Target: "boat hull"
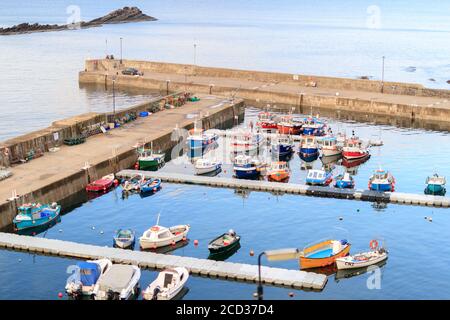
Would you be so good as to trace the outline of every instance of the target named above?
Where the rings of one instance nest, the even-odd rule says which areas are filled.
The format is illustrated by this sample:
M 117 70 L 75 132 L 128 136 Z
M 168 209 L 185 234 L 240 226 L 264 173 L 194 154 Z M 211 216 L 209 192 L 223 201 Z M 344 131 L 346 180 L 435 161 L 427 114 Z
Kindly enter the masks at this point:
M 255 179 L 259 177 L 260 173 L 257 169 L 256 167 L 252 168 L 248 168 L 250 169 L 244 168 L 234 168 L 234 170 L 236 178 L 241 179 Z
M 354 184 L 353 181 L 336 180 L 335 187 L 343 189 L 350 189 L 354 188 Z
M 240 246 L 240 236 L 237 236 L 235 241 L 226 246 L 217 247 L 213 247 L 212 244 L 215 241 L 220 238 L 224 236 L 225 235 L 221 235 L 220 237 L 213 240 L 209 243 L 208 248 L 209 251 L 211 255 L 216 255 L 223 254 L 230 251 L 234 250 L 236 247 Z
M 138 166 L 139 170 L 156 171 L 159 169 L 162 164 L 162 161 L 157 159 L 153 159 L 155 160 L 139 160 L 138 162 Z
M 372 258 L 366 261 L 357 261 L 353 260 L 349 257 L 336 259 L 336 265 L 338 270 L 353 269 L 368 267 L 368 266 L 376 264 L 387 259 L 388 256 L 387 253 L 382 253 L 384 254 L 381 254 L 377 257 Z
M 369 184 L 369 188 L 371 191 L 388 192 L 393 190 L 393 187 L 391 183 L 371 183 Z
M 181 226 L 184 227 L 184 231 L 174 235 L 171 237 L 166 239 L 155 241 L 150 240 L 142 237 L 139 240 L 141 249 L 156 249 L 158 248 L 172 245 L 173 243 L 177 243 L 183 240 L 187 235 L 189 231 L 189 227 L 187 226 Z
M 272 153 L 280 157 L 285 157 L 291 155 L 293 152 L 293 146 L 291 145 L 286 145 L 280 144 L 278 145 L 273 145 L 271 148 Z
M 17 221 L 16 218 L 13 221 L 16 230 L 19 231 L 35 228 L 45 226 L 50 224 L 58 219 L 60 215 L 60 208 L 61 210 L 60 206 L 54 213 L 52 212 L 49 216 L 40 218 L 38 219 L 31 220 Z
M 425 194 L 438 195 L 445 195 L 446 191 L 445 187 L 443 185 L 437 184 L 428 184 L 425 190 Z
M 195 171 L 196 175 L 202 175 L 215 172 L 221 170 L 222 165 L 220 164 L 216 164 L 208 167 L 197 168 L 196 166 Z
M 342 154 L 343 157 L 348 160 L 355 160 L 362 159 L 368 156 L 368 152 L 357 152 L 347 151 L 343 151 Z
M 321 136 L 325 135 L 325 130 L 323 128 L 319 128 L 303 127 L 303 133 L 304 135 Z
M 304 256 L 301 256 L 299 260 L 300 265 L 301 269 L 306 269 L 323 267 L 331 265 L 335 262 L 337 258 L 344 257 L 348 255 L 350 250 L 351 245 L 350 244 L 346 244 L 342 249 L 342 250 L 335 254 L 331 256 L 322 258 L 312 258 Z M 319 249 L 323 244 L 321 243 L 311 247 L 311 250 L 314 250 L 315 248 Z
M 278 131 L 280 134 L 293 135 L 300 135 L 302 132 L 302 126 L 294 126 L 278 125 L 277 127 Z

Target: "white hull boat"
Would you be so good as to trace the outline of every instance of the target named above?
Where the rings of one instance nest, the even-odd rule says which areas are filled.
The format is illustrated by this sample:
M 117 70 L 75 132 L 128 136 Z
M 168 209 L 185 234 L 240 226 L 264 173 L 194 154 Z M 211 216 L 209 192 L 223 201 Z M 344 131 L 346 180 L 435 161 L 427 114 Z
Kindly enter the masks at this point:
M 157 278 L 151 283 L 143 293 L 143 298 L 146 300 L 170 300 L 177 296 L 183 288 L 187 281 L 189 277 L 189 273 L 187 269 L 183 267 L 176 267 L 167 269 L 159 273 Z
M 94 288 L 97 282 L 101 279 L 104 274 L 110 270 L 112 263 L 109 259 L 100 259 L 98 260 L 89 260 L 85 262 L 81 262 L 77 264 L 77 270 L 71 275 L 67 281 L 65 288 L 67 294 L 75 297 L 86 296 L 92 296 Z
M 218 161 L 212 160 L 212 161 L 205 159 L 198 159 L 195 164 L 195 171 L 196 175 L 199 175 L 206 174 L 220 170 L 222 166 L 222 163 Z
M 154 249 L 171 245 L 181 241 L 186 238 L 188 233 L 190 229 L 190 225 L 179 225 L 168 228 L 156 225 L 145 231 L 139 240 L 141 249 Z
M 336 259 L 337 270 L 348 269 L 352 269 L 361 268 L 376 264 L 388 258 L 388 252 L 382 248 L 375 251 L 366 252 L 339 258 Z
M 93 293 L 95 300 L 128 300 L 139 293 L 139 283 L 141 272 L 137 266 L 131 265 L 114 264 L 99 280 L 94 287 Z

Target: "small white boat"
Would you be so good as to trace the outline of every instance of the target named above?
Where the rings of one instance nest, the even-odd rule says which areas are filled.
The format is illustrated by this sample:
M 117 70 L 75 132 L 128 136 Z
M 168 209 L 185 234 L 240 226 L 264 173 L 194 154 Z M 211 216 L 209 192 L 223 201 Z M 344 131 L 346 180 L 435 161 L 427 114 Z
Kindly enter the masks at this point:
M 159 214 L 156 225 L 145 231 L 139 240 L 141 249 L 154 249 L 162 247 L 171 245 L 185 239 L 190 229 L 190 225 L 179 225 L 168 228 L 159 225 Z
M 143 293 L 143 298 L 146 300 L 170 300 L 177 296 L 177 295 L 182 289 L 186 283 L 189 277 L 189 273 L 187 269 L 183 267 L 176 267 L 172 268 L 166 269 L 159 273 L 157 278 L 149 285 Z
M 94 288 L 93 293 L 95 300 L 126 300 L 131 298 L 139 293 L 139 283 L 141 272 L 137 266 L 131 265 L 114 264 L 109 269 L 97 282 Z
M 124 249 L 129 248 L 134 246 L 135 242 L 135 233 L 133 230 L 127 229 L 120 229 L 118 230 L 117 230 L 115 235 L 114 238 L 114 246 L 120 248 Z
M 89 260 L 85 262 L 78 262 L 76 271 L 68 278 L 65 288 L 67 294 L 75 297 L 88 296 L 92 295 L 94 288 L 96 284 L 101 278 L 112 266 L 112 262 L 108 259 L 100 259 L 98 260 Z
M 376 264 L 388 258 L 388 252 L 383 248 L 379 248 L 379 249 L 372 251 L 361 253 L 354 255 L 350 255 L 345 257 L 337 258 L 336 260 L 337 270 L 348 269 L 352 269 L 361 268 Z
M 195 172 L 198 176 L 199 175 L 205 174 L 221 170 L 222 165 L 223 164 L 219 161 L 204 159 L 198 159 L 195 164 Z
M 0 167 L 0 181 L 8 178 L 12 176 L 12 172 L 8 169 L 4 167 Z

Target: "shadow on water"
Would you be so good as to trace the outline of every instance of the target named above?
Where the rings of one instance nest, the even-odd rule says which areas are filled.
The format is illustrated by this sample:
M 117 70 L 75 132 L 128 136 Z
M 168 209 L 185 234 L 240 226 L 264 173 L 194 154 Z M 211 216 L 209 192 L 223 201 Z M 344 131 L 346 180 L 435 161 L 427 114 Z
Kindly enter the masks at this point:
M 141 251 L 146 252 L 151 252 L 155 253 L 164 254 L 170 253 L 178 249 L 185 247 L 189 244 L 190 240 L 188 239 L 184 240 L 186 241 L 180 241 L 178 242 L 174 245 L 170 245 L 154 249 L 141 249 Z

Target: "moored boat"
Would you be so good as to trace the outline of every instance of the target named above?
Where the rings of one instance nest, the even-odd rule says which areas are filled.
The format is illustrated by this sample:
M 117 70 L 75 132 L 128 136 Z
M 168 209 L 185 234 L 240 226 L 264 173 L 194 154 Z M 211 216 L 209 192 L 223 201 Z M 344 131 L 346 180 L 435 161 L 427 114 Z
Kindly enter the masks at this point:
M 343 173 L 345 174 L 340 174 L 335 177 L 335 187 L 338 188 L 344 189 L 345 188 L 353 189 L 355 187 L 355 183 L 353 177 L 347 172 Z
M 337 268 L 340 270 L 346 269 L 350 269 L 363 268 L 372 265 L 376 264 L 387 259 L 388 257 L 388 253 L 385 249 L 381 248 L 376 250 L 367 252 L 359 253 L 354 255 L 350 255 L 345 257 L 337 258 L 336 261 Z
M 256 126 L 262 129 L 269 130 L 273 130 L 277 129 L 277 124 L 275 120 L 273 119 L 275 118 L 273 114 L 269 112 L 260 112 L 258 115 L 258 121 L 256 122 Z
M 233 230 L 229 230 L 229 231 L 223 234 L 209 242 L 208 247 L 210 254 L 222 254 L 226 252 L 234 250 L 235 248 L 239 246 L 241 237 Z
M 308 117 L 303 120 L 303 134 L 306 135 L 321 136 L 325 135 L 326 124 L 322 121 L 315 117 Z
M 291 115 L 287 115 L 282 117 L 281 117 L 280 121 L 277 123 L 277 127 L 278 131 L 280 134 L 291 135 L 298 135 L 302 133 L 302 129 L 303 123 L 299 121 L 294 119 Z
M 170 300 L 176 297 L 181 291 L 185 285 L 189 277 L 189 272 L 186 268 L 182 267 L 177 267 L 173 268 L 168 268 L 160 272 L 157 277 L 143 292 L 143 300 Z
M 346 140 L 344 146 L 342 150 L 342 156 L 347 160 L 354 160 L 366 158 L 368 157 L 369 153 L 368 149 L 363 146 L 363 142 L 358 138 L 354 136 L 352 136 L 352 137 Z
M 141 270 L 137 266 L 129 265 L 113 264 L 97 282 L 94 287 L 93 294 L 95 300 L 127 300 L 137 296 L 140 288 L 139 282 L 141 274 Z
M 220 171 L 222 167 L 222 163 L 220 161 L 205 159 L 198 159 L 195 163 L 195 172 L 197 175 L 201 175 L 210 173 Z
M 187 143 L 190 149 L 204 149 L 208 147 L 210 145 L 215 143 L 219 138 L 218 134 L 214 132 L 210 131 L 205 131 L 202 129 L 194 127 L 194 129 L 189 130 L 189 135 L 187 138 Z
M 309 161 L 310 159 L 314 160 L 318 158 L 319 154 L 318 144 L 315 137 L 313 136 L 303 136 L 301 141 L 300 143 L 299 154 L 301 159 L 305 161 Z
M 426 182 L 425 194 L 438 195 L 445 195 L 446 191 L 445 184 L 446 184 L 446 180 L 444 176 L 440 176 L 437 174 L 435 174 L 432 176 L 427 177 Z
M 86 186 L 86 191 L 91 192 L 105 192 L 114 186 L 115 182 L 115 178 L 114 174 L 110 174 L 108 175 L 103 177 L 90 183 Z
M 336 259 L 348 255 L 351 245 L 345 240 L 327 240 L 304 248 L 300 254 L 299 263 L 301 269 L 305 269 L 323 267 L 334 264 Z
M 137 149 L 138 155 L 138 160 L 135 168 L 141 170 L 156 171 L 164 165 L 165 161 L 165 154 L 163 153 L 155 153 L 154 154 L 152 146 L 150 149 L 146 149 L 143 147 Z
M 241 179 L 257 179 L 260 175 L 260 165 L 259 161 L 247 155 L 239 154 L 241 155 L 236 156 L 234 160 L 234 166 L 233 168 L 236 178 Z
M 332 137 L 325 137 L 322 139 L 321 148 L 322 156 L 326 157 L 331 156 L 336 156 L 341 155 L 342 151 L 342 147 L 338 145 L 336 137 L 330 136 Z
M 266 173 L 269 181 L 284 182 L 285 182 L 289 179 L 290 175 L 290 170 L 287 164 L 287 162 L 283 161 L 278 161 L 276 162 L 272 162 L 269 168 Z
M 369 178 L 368 189 L 374 191 L 387 192 L 391 192 L 395 191 L 395 180 L 394 178 L 389 171 L 384 170 L 380 168 L 376 170 L 375 170 L 371 177 Z
M 311 169 L 313 170 L 308 170 L 306 180 L 306 184 L 309 185 L 324 186 L 328 186 L 332 181 L 332 174 L 323 170 Z
M 279 135 L 274 138 L 274 139 L 271 144 L 271 151 L 272 153 L 280 158 L 284 158 L 290 156 L 294 151 L 294 142 L 292 138 L 290 136 L 286 135 Z
M 254 132 L 247 130 L 240 130 L 231 134 L 231 142 L 230 146 L 231 148 L 231 152 L 235 154 L 244 153 L 248 153 L 256 151 L 259 149 L 264 141 L 263 135 L 259 132 Z
M 156 225 L 145 231 L 139 240 L 141 249 L 155 249 L 161 247 L 172 245 L 176 243 L 185 239 L 190 229 L 190 225 L 179 225 L 168 228 L 159 225 L 159 214 Z
M 109 259 L 100 259 L 98 260 L 89 260 L 85 262 L 81 262 L 77 263 L 77 267 L 72 275 L 68 279 L 65 288 L 67 294 L 75 298 L 79 298 L 82 296 L 92 296 L 95 285 L 101 276 L 105 274 L 113 264 Z
M 61 206 L 54 202 L 50 205 L 47 204 L 43 205 L 39 203 L 30 203 L 21 205 L 18 209 L 18 213 L 14 219 L 13 218 L 13 223 L 16 230 L 20 231 L 21 230 L 33 228 L 50 224 L 58 218 L 61 210 Z
M 135 233 L 133 230 L 129 229 L 121 229 L 117 230 L 115 235 L 114 238 L 114 246 L 117 247 L 125 249 L 133 247 L 135 243 Z
M 153 178 L 142 182 L 139 187 L 140 193 L 143 194 L 154 193 L 158 191 L 161 187 L 161 179 L 153 179 Z

